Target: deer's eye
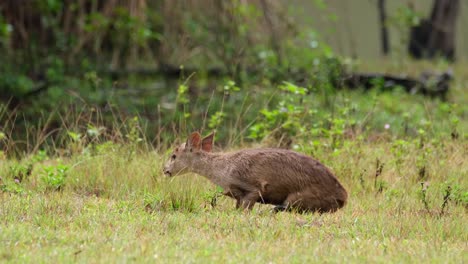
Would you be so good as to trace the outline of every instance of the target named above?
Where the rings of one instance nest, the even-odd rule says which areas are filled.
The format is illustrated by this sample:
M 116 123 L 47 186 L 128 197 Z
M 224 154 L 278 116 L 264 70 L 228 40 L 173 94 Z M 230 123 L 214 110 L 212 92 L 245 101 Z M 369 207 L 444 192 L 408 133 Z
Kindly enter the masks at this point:
M 170 157 L 174 160 L 176 159 L 176 155 L 174 154 Z

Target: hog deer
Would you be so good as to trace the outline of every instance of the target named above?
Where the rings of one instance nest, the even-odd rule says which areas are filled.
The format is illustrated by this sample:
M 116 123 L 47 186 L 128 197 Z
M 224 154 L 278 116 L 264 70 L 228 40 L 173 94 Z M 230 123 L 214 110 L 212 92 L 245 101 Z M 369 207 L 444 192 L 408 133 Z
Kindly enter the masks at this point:
M 344 206 L 347 200 L 347 192 L 330 170 L 315 159 L 293 151 L 282 149 L 264 148 L 244 149 L 239 151 L 226 153 L 212 153 L 214 133 L 202 139 L 198 132 L 194 132 L 188 137 L 187 141 L 176 148 L 164 167 L 164 175 L 173 176 L 191 172 L 204 176 L 224 190 L 223 194 L 237 200 L 236 208 L 252 209 L 256 202 L 275 205 L 275 210 L 278 211 L 294 209 L 299 211 L 326 212 L 333 212 Z

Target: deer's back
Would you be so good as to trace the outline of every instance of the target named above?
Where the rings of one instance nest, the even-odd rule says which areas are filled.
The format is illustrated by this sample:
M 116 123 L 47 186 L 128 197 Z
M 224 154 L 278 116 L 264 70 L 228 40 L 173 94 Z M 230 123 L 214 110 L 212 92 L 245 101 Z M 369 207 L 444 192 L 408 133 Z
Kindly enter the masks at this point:
M 310 157 L 290 150 L 264 148 L 266 149 L 250 149 L 244 150 L 230 154 L 230 178 L 240 184 L 261 189 L 267 199 L 276 200 L 284 199 L 286 195 L 295 192 L 299 192 L 306 189 L 310 189 L 315 192 L 326 194 L 345 193 L 344 189 L 335 176 L 322 164 L 316 160 Z

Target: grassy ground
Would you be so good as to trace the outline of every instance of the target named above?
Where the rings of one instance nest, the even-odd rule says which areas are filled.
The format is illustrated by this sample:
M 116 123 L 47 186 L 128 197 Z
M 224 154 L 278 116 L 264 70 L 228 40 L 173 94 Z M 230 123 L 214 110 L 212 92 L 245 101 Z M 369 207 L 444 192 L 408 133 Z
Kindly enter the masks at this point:
M 335 124 L 353 118 L 360 124 L 365 121 L 370 124 L 365 130 L 349 133 L 321 123 L 320 133 L 301 132 L 291 146 L 298 151 L 314 156 L 332 169 L 350 193 L 350 199 L 344 209 L 332 214 L 272 213 L 269 205 L 257 205 L 251 213 L 235 211 L 233 199 L 218 196 L 219 190 L 202 177 L 191 174 L 168 179 L 162 175 L 162 165 L 169 152 L 162 150 L 153 150 L 149 144 L 138 143 L 138 135 L 130 133 L 126 143 L 70 141 L 66 150 L 57 149 L 55 153 L 38 151 L 16 159 L 0 157 L 0 262 L 25 263 L 83 262 L 89 263 L 140 262 L 198 262 L 306 263 L 313 261 L 340 263 L 382 262 L 413 263 L 468 263 L 468 143 L 465 132 L 468 127 L 466 88 L 468 77 L 458 79 L 449 99 L 458 106 L 451 111 L 452 104 L 403 93 L 384 93 L 340 92 L 333 103 L 338 112 L 347 108 L 341 104 L 351 102 L 357 105 L 351 114 L 336 117 Z M 312 110 L 322 111 L 319 97 L 312 96 L 309 102 Z M 237 142 L 248 142 L 238 138 L 230 149 L 242 148 Z M 456 76 L 463 76 L 461 68 L 456 68 Z M 303 124 L 312 121 L 301 118 L 298 123 Z M 235 137 L 245 137 L 232 132 Z
M 188 175 L 167 179 L 161 175 L 161 162 L 157 153 L 140 153 L 129 159 L 120 150 L 90 157 L 79 156 L 58 161 L 46 159 L 36 164 L 29 179 L 17 185 L 22 189 L 1 193 L 0 260 L 15 262 L 78 262 L 175 261 L 191 262 L 218 261 L 233 263 L 244 262 L 303 263 L 307 261 L 348 262 L 374 261 L 381 262 L 429 262 L 462 263 L 467 261 L 468 237 L 466 202 L 463 197 L 468 187 L 466 150 L 468 146 L 465 142 L 450 142 L 434 148 L 428 159 L 427 177 L 419 180 L 415 159 L 418 149 L 411 144 L 398 162 L 392 153 L 392 144 L 350 141 L 339 151 L 321 152 L 320 159 L 332 168 L 350 192 L 349 204 L 342 210 L 334 214 L 323 214 L 271 213 L 269 205 L 257 205 L 252 213 L 235 211 L 233 199 L 218 197 L 216 207 L 212 205 L 217 189 L 200 176 Z M 57 191 L 44 182 L 44 167 L 59 164 L 69 167 L 62 189 Z M 384 163 L 382 174 L 375 178 L 376 158 Z M 445 192 L 449 184 L 451 188 L 450 199 L 441 214 Z M 2 164 L 2 171 L 7 172 L 18 162 L 10 161 Z M 426 183 L 426 199 L 422 198 L 421 181 Z

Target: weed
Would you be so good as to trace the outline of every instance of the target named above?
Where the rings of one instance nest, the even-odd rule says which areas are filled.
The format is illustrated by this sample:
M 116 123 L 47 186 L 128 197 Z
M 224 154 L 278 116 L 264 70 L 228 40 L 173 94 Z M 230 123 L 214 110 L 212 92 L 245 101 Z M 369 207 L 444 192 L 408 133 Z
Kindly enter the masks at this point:
M 63 190 L 68 171 L 71 168 L 67 165 L 61 164 L 57 164 L 59 165 L 44 166 L 43 169 L 44 170 L 41 178 L 47 190 L 56 190 L 58 191 Z
M 330 140 L 330 147 L 333 149 L 337 149 L 341 147 L 343 143 L 343 136 L 345 131 L 345 127 L 346 123 L 345 119 L 339 118 L 331 118 L 328 120 L 330 124 L 330 129 L 328 130 L 324 130 L 326 136 L 327 134 Z
M 31 163 L 24 164 L 18 163 L 14 163 L 10 168 L 10 177 L 19 183 L 31 176 L 31 175 L 33 168 L 33 164 Z
M 182 105 L 188 104 L 189 103 L 188 90 L 188 86 L 184 83 L 182 84 L 180 84 L 177 90 L 177 102 Z
M 22 194 L 26 192 L 25 188 L 18 182 L 17 181 L 11 182 L 11 181 L 3 183 L 0 180 L 0 191 L 7 193 Z
M 450 129 L 450 133 L 451 139 L 455 140 L 459 138 L 460 135 L 459 130 L 460 120 L 456 113 L 458 108 L 459 108 L 457 104 L 454 104 L 444 103 L 440 105 L 440 108 L 444 114 L 448 116 L 449 123 Z
M 85 152 L 93 156 L 96 152 L 96 146 L 99 142 L 99 140 L 102 135 L 106 130 L 106 128 L 102 126 L 97 126 L 91 123 L 88 123 L 87 126 L 86 134 L 88 138 L 88 145 L 83 149 L 80 150 Z M 77 142 L 80 147 L 84 147 L 85 145 L 81 139 Z
M 211 129 L 215 129 L 221 124 L 224 119 L 224 118 L 226 115 L 227 114 L 221 111 L 217 111 L 216 113 L 211 116 L 209 121 L 208 126 Z
M 460 184 L 452 184 L 451 187 L 449 199 L 455 203 L 455 204 L 463 206 L 467 209 L 468 209 L 468 191 L 464 190 Z
M 378 192 L 376 193 L 381 193 L 386 186 L 386 185 L 385 181 L 377 179 L 379 178 L 379 177 L 382 173 L 384 165 L 385 164 L 381 162 L 380 159 L 377 158 L 376 160 L 376 164 L 374 182 L 374 189 Z
M 69 144 L 69 148 L 72 154 L 79 153 L 80 153 L 83 151 L 84 147 L 83 136 L 82 134 L 71 131 L 68 131 L 67 133 L 71 140 L 71 143 Z
M 301 87 L 289 82 L 283 82 L 283 84 L 279 86 L 279 90 L 284 91 L 284 97 L 277 104 L 275 108 L 271 109 L 265 108 L 260 111 L 261 119 L 249 128 L 250 132 L 249 137 L 253 139 L 262 139 L 268 136 L 272 136 L 281 145 L 291 145 L 291 138 L 299 133 L 307 130 L 307 127 L 300 121 L 307 116 L 308 110 L 301 105 L 308 90 L 305 88 Z
M 429 155 L 431 151 L 431 147 L 427 144 L 427 137 L 426 139 L 427 134 L 426 130 L 421 128 L 421 129 L 418 130 L 419 138 L 419 147 L 418 154 L 416 158 L 416 165 L 418 173 L 419 180 L 423 180 L 427 179 L 428 175 L 427 170 L 428 164 L 427 160 Z M 426 122 L 425 125 L 426 129 L 430 126 L 430 123 Z
M 448 201 L 450 200 L 452 189 L 450 185 L 447 185 L 444 191 L 445 192 L 443 196 L 443 202 L 441 206 L 440 215 L 442 216 L 447 205 L 448 205 Z
M 410 119 L 410 114 L 407 112 L 406 111 L 403 115 L 403 127 L 404 135 L 407 136 L 409 135 Z
M 427 190 L 429 186 L 430 185 L 426 182 L 421 182 L 420 185 L 421 183 L 420 195 L 420 199 L 424 206 L 425 210 L 429 213 L 431 213 L 429 205 L 427 199 Z
M 398 171 L 399 174 L 401 174 L 402 165 L 404 161 L 404 158 L 409 150 L 409 142 L 406 141 L 401 139 L 397 139 L 399 140 L 395 140 L 392 144 L 391 151 L 394 157 L 394 162 Z
M 366 188 L 365 187 L 365 183 L 364 176 L 366 174 L 367 170 L 364 169 L 359 175 L 359 182 L 362 189 Z
M 205 192 L 204 196 L 205 200 L 209 201 L 210 206 L 213 208 L 214 208 L 217 206 L 218 202 L 218 198 L 222 195 L 223 191 L 223 190 L 221 187 L 217 186 L 214 190 L 210 190 L 206 192 Z
M 129 159 L 134 157 L 138 148 L 139 144 L 143 141 L 143 139 L 140 134 L 141 129 L 139 125 L 139 120 L 136 116 L 128 120 L 128 133 L 124 136 L 127 138 L 130 151 L 129 154 Z
M 174 211 L 178 211 L 193 212 L 197 211 L 197 204 L 194 195 L 190 193 L 170 192 L 168 197 L 170 209 Z
M 145 193 L 143 200 L 144 202 L 145 210 L 149 212 L 165 210 L 169 209 L 168 208 L 168 206 L 164 198 L 159 194 L 157 194 Z
M 43 150 L 39 150 L 33 155 L 30 162 L 35 163 L 39 163 L 44 161 L 48 159 L 49 158 L 47 152 L 48 151 Z

